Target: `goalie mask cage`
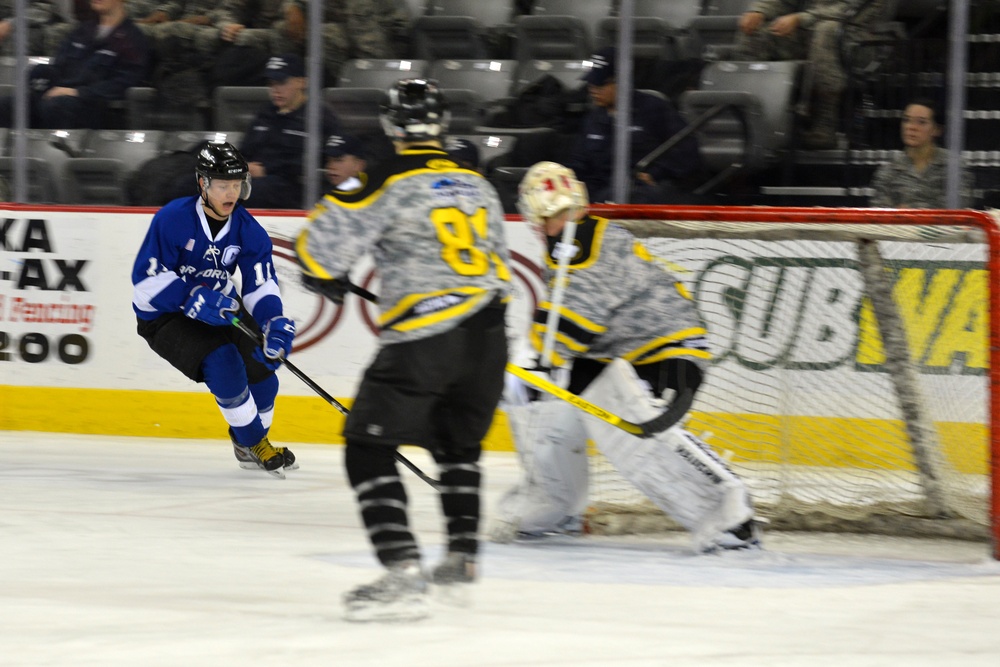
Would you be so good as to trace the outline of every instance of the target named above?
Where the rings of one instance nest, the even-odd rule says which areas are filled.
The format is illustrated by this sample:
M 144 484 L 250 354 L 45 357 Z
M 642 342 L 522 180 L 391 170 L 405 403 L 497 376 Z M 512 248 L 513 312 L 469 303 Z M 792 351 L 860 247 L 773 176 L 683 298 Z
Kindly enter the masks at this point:
M 995 424 L 1000 363 L 999 231 L 993 216 L 975 211 L 733 207 L 594 206 L 592 213 L 626 226 L 686 285 L 708 330 L 715 358 L 684 425 L 709 443 L 747 483 L 758 513 L 775 529 L 954 537 L 992 541 L 993 557 L 1000 558 L 1000 508 L 997 473 L 1000 450 Z M 646 532 L 671 528 L 671 522 L 595 453 L 592 459 L 591 500 L 586 523 L 594 533 Z

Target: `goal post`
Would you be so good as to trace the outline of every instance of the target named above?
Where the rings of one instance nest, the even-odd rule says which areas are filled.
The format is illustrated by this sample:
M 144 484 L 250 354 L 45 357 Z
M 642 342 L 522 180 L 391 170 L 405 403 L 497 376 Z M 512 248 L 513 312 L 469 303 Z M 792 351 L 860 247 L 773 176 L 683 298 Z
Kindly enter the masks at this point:
M 594 206 L 591 212 L 629 228 L 687 287 L 708 330 L 714 358 L 685 426 L 705 438 L 747 482 L 759 514 L 779 529 L 945 536 L 989 540 L 993 557 L 1000 560 L 1000 440 L 996 420 L 1000 387 L 1000 228 L 994 215 L 979 211 L 740 207 L 606 206 Z M 593 532 L 638 532 L 671 523 L 595 453 L 587 522 Z

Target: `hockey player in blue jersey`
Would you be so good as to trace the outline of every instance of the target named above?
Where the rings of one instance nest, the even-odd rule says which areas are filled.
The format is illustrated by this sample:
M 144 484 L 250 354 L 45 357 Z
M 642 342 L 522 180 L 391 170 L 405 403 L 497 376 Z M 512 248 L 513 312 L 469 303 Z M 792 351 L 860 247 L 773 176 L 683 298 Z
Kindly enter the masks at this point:
M 190 379 L 207 384 L 228 424 L 237 460 L 242 468 L 263 470 L 282 479 L 286 470 L 298 467 L 290 449 L 272 446 L 267 438 L 279 384 L 275 372 L 285 356 L 291 353 L 295 323 L 285 315 L 272 257 L 272 244 L 266 231 L 239 202 L 248 198 L 251 186 L 247 162 L 230 143 L 208 143 L 197 155 L 196 175 L 198 195 L 173 200 L 155 214 L 132 269 L 133 305 L 138 321 L 137 330 L 153 350 Z M 257 344 L 231 324 L 234 315 L 262 336 L 263 346 Z M 233 274 L 239 269 L 243 280 L 238 293 Z

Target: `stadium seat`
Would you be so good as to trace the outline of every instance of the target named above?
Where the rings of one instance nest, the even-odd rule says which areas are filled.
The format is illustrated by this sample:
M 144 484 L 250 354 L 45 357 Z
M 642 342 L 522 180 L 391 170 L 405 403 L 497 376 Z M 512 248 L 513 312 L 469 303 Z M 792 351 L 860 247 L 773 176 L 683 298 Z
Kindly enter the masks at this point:
M 424 5 L 423 16 L 470 16 L 474 18 L 482 25 L 489 28 L 505 25 L 509 25 L 513 14 L 513 2 L 509 0 L 427 0 Z
M 486 104 L 482 97 L 474 90 L 454 88 L 450 89 L 442 87 L 441 91 L 447 102 L 450 114 L 449 133 L 474 133 L 479 126 L 484 123 Z
M 270 103 L 269 91 L 266 86 L 219 86 L 214 89 L 213 96 L 213 119 L 211 129 L 217 131 L 246 131 L 254 118 L 260 110 Z
M 29 203 L 72 204 L 71 193 L 67 186 L 66 164 L 72 159 L 80 156 L 88 134 L 93 131 L 86 129 L 56 130 L 36 130 L 26 130 L 26 158 L 28 162 L 28 199 Z M 7 182 L 9 187 L 13 188 L 13 176 L 11 172 L 14 163 L 13 146 L 6 151 L 9 158 L 0 168 L 0 174 Z
M 471 16 L 424 16 L 416 19 L 412 27 L 414 57 L 430 61 L 443 58 L 486 58 L 491 55 L 487 28 L 475 18 Z
M 164 106 L 160 100 L 156 89 L 151 87 L 131 87 L 126 92 L 126 110 L 129 128 L 137 130 L 153 129 L 174 131 L 178 130 L 207 129 L 206 110 L 199 107 L 178 108 Z
M 378 117 L 380 106 L 386 94 L 384 89 L 380 88 L 326 87 L 324 91 L 324 98 L 334 111 L 344 132 L 359 136 L 365 133 L 375 131 L 382 132 Z
M 581 18 L 570 15 L 527 15 L 518 17 L 515 23 L 515 58 L 522 62 L 531 59 L 582 59 L 587 57 L 593 52 L 592 43 L 592 32 Z
M 161 153 L 161 145 L 165 132 L 160 130 L 94 130 L 87 135 L 81 147 L 81 156 L 91 158 L 114 158 L 122 160 L 130 170 L 136 168 L 149 159 Z
M 492 162 L 499 157 L 507 154 L 512 150 L 517 137 L 510 134 L 494 134 L 490 133 L 480 134 L 463 134 L 449 133 L 448 139 L 462 139 L 476 146 L 479 152 L 479 166 L 483 173 L 490 173 Z
M 163 133 L 159 146 L 160 152 L 185 152 L 194 150 L 198 145 L 205 141 L 220 142 L 229 142 L 238 148 L 246 132 L 224 131 L 209 131 L 195 131 Z
M 426 72 L 428 64 L 427 60 L 385 59 L 350 59 L 344 63 L 339 72 L 337 83 L 337 87 L 356 88 L 376 88 L 387 89 L 400 79 L 424 76 Z
M 61 189 L 57 187 L 56 177 L 52 167 L 49 162 L 42 158 L 34 157 L 26 157 L 27 177 L 27 199 L 25 203 L 40 204 L 61 204 L 66 202 L 62 201 Z M 0 156 L 0 178 L 6 182 L 13 198 L 15 159 L 12 155 Z
M 121 206 L 126 204 L 125 183 L 130 167 L 124 160 L 110 157 L 79 157 L 68 160 L 65 170 L 65 187 L 67 203 L 86 205 L 112 205 Z
M 701 0 L 636 0 L 633 6 L 633 55 L 637 58 L 653 58 L 676 59 L 686 57 L 687 29 L 693 18 L 697 16 L 701 8 Z M 620 17 L 612 16 L 599 21 L 596 35 L 598 44 L 602 46 L 617 46 L 620 21 Z
M 427 74 L 428 78 L 437 80 L 441 89 L 467 89 L 475 91 L 481 98 L 486 110 L 508 100 L 512 94 L 518 62 L 514 60 L 468 59 L 447 59 L 433 62 L 428 69 Z
M 582 78 L 592 66 L 591 61 L 581 58 L 572 59 L 531 59 L 520 62 L 516 76 L 513 92 L 515 96 L 530 85 L 545 76 L 552 76 L 559 80 L 566 89 L 574 89 L 584 85 Z
M 683 93 L 680 98 L 681 110 L 697 132 L 703 161 L 707 169 L 723 179 L 741 172 L 756 171 L 777 162 L 782 152 L 792 148 L 792 141 L 796 134 L 796 105 L 799 101 L 801 78 L 806 64 L 801 61 L 760 62 L 750 61 L 726 61 L 711 63 L 703 70 L 699 89 Z

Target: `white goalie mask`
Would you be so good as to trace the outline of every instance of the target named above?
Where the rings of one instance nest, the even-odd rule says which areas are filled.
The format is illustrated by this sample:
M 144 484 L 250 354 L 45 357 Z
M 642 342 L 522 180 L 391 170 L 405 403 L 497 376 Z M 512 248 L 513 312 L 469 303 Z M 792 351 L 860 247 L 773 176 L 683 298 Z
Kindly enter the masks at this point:
M 581 216 L 589 204 L 586 188 L 576 177 L 572 170 L 560 164 L 549 161 L 543 161 L 532 166 L 525 175 L 519 185 L 517 207 L 522 216 L 527 220 L 537 225 L 543 225 L 545 220 L 567 209 L 572 209 L 574 218 Z

